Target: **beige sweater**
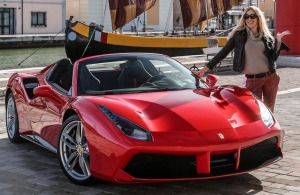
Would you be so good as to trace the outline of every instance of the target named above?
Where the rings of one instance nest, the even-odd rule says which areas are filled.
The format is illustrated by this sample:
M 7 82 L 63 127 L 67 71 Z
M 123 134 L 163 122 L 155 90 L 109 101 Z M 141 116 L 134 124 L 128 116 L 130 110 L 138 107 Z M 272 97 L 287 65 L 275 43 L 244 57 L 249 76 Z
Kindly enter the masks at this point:
M 244 73 L 247 74 L 257 74 L 267 72 L 269 71 L 269 67 L 268 60 L 264 53 L 265 52 L 265 48 L 264 44 L 262 40 L 262 34 L 261 32 L 257 38 L 256 38 L 250 29 L 247 28 L 248 36 L 248 38 L 245 47 L 245 62 Z M 282 42 L 277 42 L 277 47 L 278 49 L 281 43 Z

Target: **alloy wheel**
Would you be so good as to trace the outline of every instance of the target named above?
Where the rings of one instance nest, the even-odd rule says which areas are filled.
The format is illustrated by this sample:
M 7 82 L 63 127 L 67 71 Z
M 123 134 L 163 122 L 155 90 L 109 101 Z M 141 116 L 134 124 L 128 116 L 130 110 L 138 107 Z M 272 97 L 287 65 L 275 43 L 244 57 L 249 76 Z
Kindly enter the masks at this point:
M 67 175 L 73 182 L 78 183 L 83 182 L 87 180 L 91 177 L 89 157 L 89 150 L 87 142 L 85 135 L 83 126 L 80 120 L 73 120 L 66 125 L 63 129 L 60 136 L 59 147 L 59 153 L 63 169 Z
M 12 93 L 11 92 L 8 96 L 6 106 L 6 127 L 9 140 L 13 143 L 17 143 L 20 142 L 21 136 L 20 138 L 19 131 L 19 126 L 18 115 L 14 98 Z

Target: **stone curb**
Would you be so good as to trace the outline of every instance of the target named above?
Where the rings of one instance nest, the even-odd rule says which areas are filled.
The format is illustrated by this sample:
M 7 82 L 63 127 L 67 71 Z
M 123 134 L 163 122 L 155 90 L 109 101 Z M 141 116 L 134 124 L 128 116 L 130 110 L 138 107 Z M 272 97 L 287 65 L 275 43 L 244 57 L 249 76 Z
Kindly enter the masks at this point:
M 5 88 L 0 88 L 0 101 L 3 96 L 4 98 L 5 92 Z

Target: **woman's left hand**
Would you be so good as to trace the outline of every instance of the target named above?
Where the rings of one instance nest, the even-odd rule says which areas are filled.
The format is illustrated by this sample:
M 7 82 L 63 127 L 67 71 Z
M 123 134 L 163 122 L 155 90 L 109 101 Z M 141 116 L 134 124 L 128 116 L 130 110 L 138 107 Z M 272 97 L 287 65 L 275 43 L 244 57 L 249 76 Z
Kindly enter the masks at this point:
M 276 39 L 279 41 L 281 41 L 281 40 L 283 36 L 291 34 L 290 31 L 286 30 L 288 31 L 285 31 L 281 33 L 277 33 Z

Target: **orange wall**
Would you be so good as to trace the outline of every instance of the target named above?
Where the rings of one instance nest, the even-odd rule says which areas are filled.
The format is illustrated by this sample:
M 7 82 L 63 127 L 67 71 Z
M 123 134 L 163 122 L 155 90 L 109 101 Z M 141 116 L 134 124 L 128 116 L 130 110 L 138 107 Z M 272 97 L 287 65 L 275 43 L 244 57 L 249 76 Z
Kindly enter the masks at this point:
M 283 52 L 280 54 L 289 55 L 300 55 L 300 45 L 299 47 L 300 41 L 300 10 L 299 12 L 300 5 L 300 1 L 298 0 L 277 0 L 276 3 L 276 20 L 275 33 L 280 32 L 287 30 L 291 31 L 291 35 L 288 35 L 283 38 L 283 41 L 290 47 L 291 51 L 289 52 Z

